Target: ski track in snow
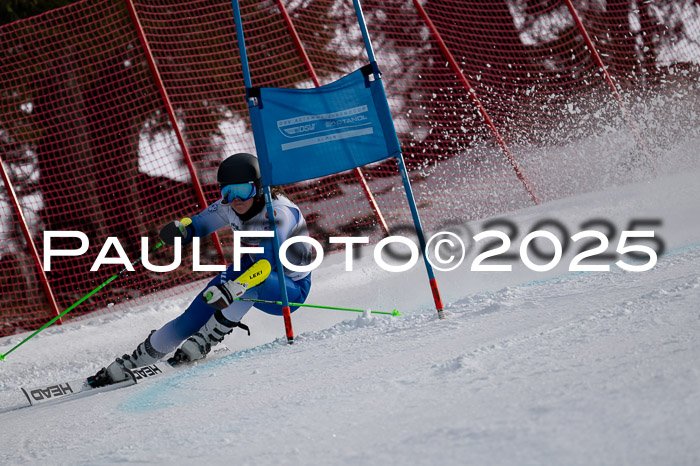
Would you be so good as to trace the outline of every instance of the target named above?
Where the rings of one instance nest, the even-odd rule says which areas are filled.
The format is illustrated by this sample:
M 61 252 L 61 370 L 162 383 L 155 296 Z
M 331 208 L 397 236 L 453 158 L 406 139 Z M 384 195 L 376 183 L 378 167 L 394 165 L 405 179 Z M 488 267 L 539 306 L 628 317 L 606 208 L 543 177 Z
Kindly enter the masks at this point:
M 210 361 L 144 385 L 35 410 L 7 413 L 4 426 L 20 420 L 29 431 L 23 447 L 6 459 L 9 463 L 44 462 L 88 464 L 134 461 L 146 450 L 148 462 L 211 461 L 233 458 L 244 464 L 312 462 L 318 464 L 342 464 L 499 462 L 499 458 L 532 465 L 561 460 L 583 464 L 595 460 L 612 463 L 691 463 L 699 460 L 696 436 L 700 423 L 698 341 L 700 311 L 688 312 L 683 302 L 700 302 L 700 248 L 662 259 L 652 272 L 641 274 L 618 272 L 591 274 L 528 287 L 512 287 L 463 299 L 448 306 L 448 319 L 439 322 L 433 314 L 408 315 L 403 318 L 363 317 L 300 336 L 291 348 L 281 340 Z M 42 432 L 80 432 L 97 421 L 76 443 L 60 435 L 48 440 Z M 149 452 L 154 419 L 158 419 L 156 437 L 167 442 L 167 450 Z M 650 292 L 649 283 L 661 286 Z
M 686 227 L 664 232 L 671 248 L 649 272 L 630 273 L 613 266 L 610 272 L 494 275 L 473 273 L 442 274 L 446 295 L 455 297 L 446 307 L 447 319 L 438 320 L 434 311 L 419 302 L 429 292 L 420 271 L 387 280 L 390 288 L 357 296 L 358 303 L 396 301 L 406 315 L 398 317 L 295 312 L 296 344 L 286 346 L 279 321 L 251 315 L 253 338 L 238 330 L 226 340 L 235 352 L 132 387 L 47 406 L 0 413 L 4 431 L 0 443 L 0 464 L 107 464 L 133 462 L 164 464 L 204 463 L 275 464 L 691 464 L 700 463 L 700 341 L 700 235 L 691 210 L 682 212 Z M 116 355 L 131 349 L 152 329 L 178 314 L 192 296 L 179 296 L 155 305 L 50 328 L 0 364 L 0 407 L 15 400 L 20 386 L 69 379 L 93 373 Z M 361 282 L 374 279 L 378 289 L 383 283 L 373 270 L 362 269 L 367 276 L 346 293 L 329 278 L 338 265 L 330 262 L 315 279 L 317 302 L 333 302 L 358 292 Z M 597 205 L 585 197 L 533 208 L 523 214 L 528 220 L 552 211 L 564 217 L 585 208 L 594 213 Z M 680 197 L 698 194 L 694 173 L 658 182 L 659 190 L 676 186 Z M 655 195 L 647 183 L 622 189 L 635 207 L 646 194 L 649 204 Z M 630 204 L 610 207 L 619 192 L 600 194 L 599 204 L 626 219 Z M 3 349 L 18 343 L 24 334 L 0 340 Z M 663 198 L 659 205 L 679 205 Z

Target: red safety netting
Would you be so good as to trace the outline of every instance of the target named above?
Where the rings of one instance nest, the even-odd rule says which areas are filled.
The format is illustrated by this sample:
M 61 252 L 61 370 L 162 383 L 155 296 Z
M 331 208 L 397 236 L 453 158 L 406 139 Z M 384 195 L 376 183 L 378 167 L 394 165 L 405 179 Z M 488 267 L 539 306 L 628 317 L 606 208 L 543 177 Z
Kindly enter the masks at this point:
M 156 241 L 158 228 L 166 221 L 195 213 L 216 199 L 215 177 L 217 164 L 230 153 L 255 150 L 247 112 L 231 5 L 228 0 L 90 0 L 0 27 L 0 154 L 23 217 L 14 205 L 7 186 L 0 187 L 0 335 L 37 327 L 122 268 L 112 264 L 95 273 L 88 271 L 108 237 L 117 237 L 131 260 L 139 257 L 141 236 Z M 566 194 L 568 189 L 550 190 L 534 151 L 582 138 L 606 124 L 626 128 L 625 97 L 657 85 L 678 69 L 697 79 L 700 6 L 696 0 L 609 0 L 596 2 L 553 0 L 364 0 L 363 8 L 426 231 L 436 231 L 450 224 L 506 212 Z M 328 83 L 367 63 L 351 0 L 246 0 L 241 6 L 254 86 L 305 87 Z M 305 213 L 313 235 L 326 245 L 331 235 L 366 235 L 377 241 L 384 233 L 356 172 L 350 172 L 285 187 Z M 192 272 L 187 248 L 179 271 L 162 275 L 137 267 L 72 312 L 72 316 L 150 295 L 208 276 Z M 392 233 L 411 232 L 412 221 L 394 161 L 361 168 Z M 52 306 L 20 225 L 25 221 L 42 259 L 44 231 L 84 231 L 91 246 L 83 256 L 54 258 L 46 275 L 57 304 Z M 579 169 L 555 154 L 547 169 L 569 171 Z M 205 264 L 222 261 L 211 241 L 202 249 Z M 165 247 L 150 255 L 153 263 L 167 264 L 172 254 Z M 77 248 L 80 241 L 56 239 L 53 248 Z M 601 70 L 586 40 L 587 34 L 605 67 Z M 225 255 L 230 254 L 230 233 L 221 235 Z
M 122 267 L 109 265 L 94 273 L 89 271 L 107 237 L 117 236 L 130 260 L 140 256 L 140 236 L 155 240 L 160 224 L 196 204 L 188 172 L 171 156 L 179 150 L 170 135 L 165 109 L 146 62 L 135 29 L 123 2 L 106 1 L 80 3 L 28 20 L 16 22 L 0 29 L 0 42 L 11 45 L 4 48 L 0 68 L 3 160 L 39 251 L 43 255 L 43 231 L 82 231 L 91 242 L 88 251 L 80 257 L 53 258 L 47 276 L 59 309 L 65 309 Z M 3 242 L 0 264 L 0 335 L 37 326 L 55 315 L 43 293 L 38 272 L 28 255 L 15 212 L 3 194 Z M 186 267 L 172 274 L 154 274 L 142 268 L 116 281 L 75 311 L 74 315 L 140 296 L 146 292 L 193 280 Z M 52 243 L 53 249 L 78 249 L 80 241 L 55 239 Z M 154 263 L 161 263 L 168 254 L 164 248 L 150 257 Z

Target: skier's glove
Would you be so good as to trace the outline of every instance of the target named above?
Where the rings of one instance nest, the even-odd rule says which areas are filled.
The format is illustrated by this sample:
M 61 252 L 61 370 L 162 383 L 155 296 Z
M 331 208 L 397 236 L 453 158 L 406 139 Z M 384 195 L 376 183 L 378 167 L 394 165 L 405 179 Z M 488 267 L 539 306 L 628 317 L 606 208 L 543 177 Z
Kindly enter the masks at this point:
M 184 218 L 181 220 L 177 220 L 170 222 L 161 228 L 159 235 L 163 242 L 171 246 L 175 244 L 175 238 L 179 237 L 183 242 L 190 237 L 190 228 L 188 228 L 192 223 L 191 218 Z
M 209 305 L 220 310 L 224 309 L 232 304 L 235 300 L 235 298 L 239 297 L 245 293 L 247 286 L 243 285 L 237 280 L 231 280 L 221 284 L 208 287 L 202 294 L 202 299 Z

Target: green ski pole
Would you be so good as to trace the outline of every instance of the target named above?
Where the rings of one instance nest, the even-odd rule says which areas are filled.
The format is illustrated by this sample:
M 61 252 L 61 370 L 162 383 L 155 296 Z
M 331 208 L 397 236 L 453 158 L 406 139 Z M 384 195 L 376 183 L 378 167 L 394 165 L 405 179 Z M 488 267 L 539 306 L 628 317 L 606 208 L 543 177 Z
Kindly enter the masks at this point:
M 8 355 L 49 326 L 85 301 L 125 272 L 129 268 L 125 268 L 112 276 L 69 307 L 64 311 L 52 319 L 12 348 L 5 354 L 0 353 L 0 361 L 3 361 Z M 138 258 L 130 264 L 134 266 L 141 262 L 141 258 Z M 150 250 L 152 251 L 157 249 L 165 243 L 161 242 Z
M 358 312 L 363 313 L 369 311 L 367 310 L 350 308 L 316 305 L 298 303 L 294 303 L 290 302 L 289 305 L 292 306 L 313 308 L 322 309 L 345 311 L 352 312 Z M 247 298 L 234 298 L 239 301 L 244 301 L 260 303 L 274 304 L 282 306 L 283 302 L 277 301 L 266 300 Z M 389 315 L 394 316 L 398 316 L 402 315 L 398 310 L 394 309 L 392 312 L 374 311 L 369 310 L 370 313 L 377 314 Z

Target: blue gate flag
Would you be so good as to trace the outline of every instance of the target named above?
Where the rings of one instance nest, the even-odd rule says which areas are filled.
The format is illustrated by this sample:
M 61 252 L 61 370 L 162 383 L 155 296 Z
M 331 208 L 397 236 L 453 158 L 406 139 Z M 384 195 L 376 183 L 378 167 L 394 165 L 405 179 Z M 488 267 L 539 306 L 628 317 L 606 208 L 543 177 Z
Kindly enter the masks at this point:
M 258 98 L 257 104 L 249 108 L 264 186 L 288 184 L 329 175 L 400 155 L 400 148 L 381 79 L 375 79 L 371 64 L 360 69 L 328 85 L 312 89 L 256 88 L 249 89 L 249 96 Z

